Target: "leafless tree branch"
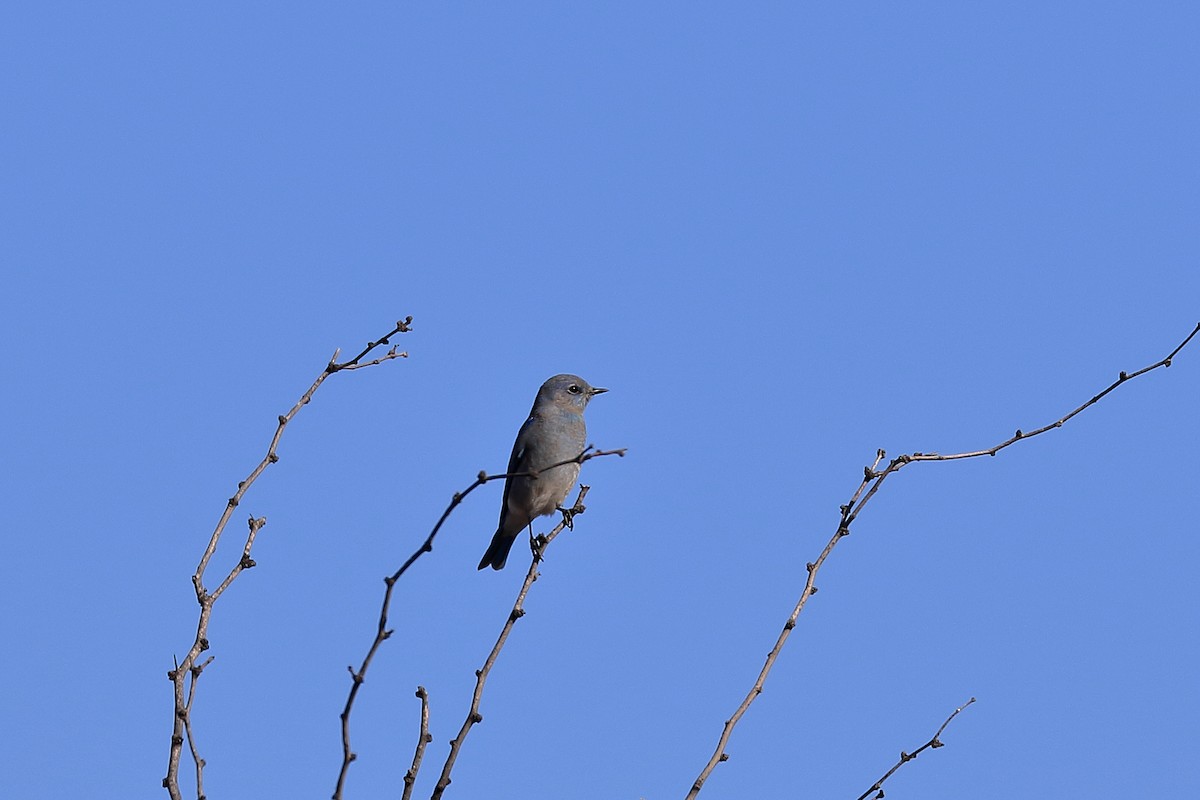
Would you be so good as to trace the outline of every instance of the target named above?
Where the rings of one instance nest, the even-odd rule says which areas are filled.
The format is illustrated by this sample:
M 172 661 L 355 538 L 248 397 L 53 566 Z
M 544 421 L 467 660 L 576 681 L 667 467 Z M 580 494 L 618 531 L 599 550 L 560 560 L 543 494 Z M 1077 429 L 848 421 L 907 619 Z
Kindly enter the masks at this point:
M 335 350 L 333 357 L 319 376 L 287 413 L 279 416 L 277 427 L 264 457 L 245 479 L 238 483 L 237 490 L 227 502 L 191 580 L 200 609 L 195 638 L 186 656 L 167 674 L 173 685 L 174 717 L 167 774 L 162 783 L 173 800 L 182 800 L 178 777 L 183 744 L 186 736 L 196 769 L 197 797 L 203 800 L 203 770 L 205 763 L 199 754 L 192 733 L 190 712 L 199 675 L 212 661 L 211 657 L 198 664 L 199 655 L 210 647 L 207 632 L 215 602 L 241 573 L 255 565 L 250 553 L 257 534 L 267 522 L 265 517 L 249 519 L 249 532 L 238 561 L 215 590 L 210 593 L 204 586 L 204 576 L 232 514 L 250 488 L 267 467 L 279 460 L 277 450 L 285 428 L 329 376 L 341 371 L 363 367 L 362 359 L 377 348 L 389 344 L 390 337 L 411 331 L 412 316 L 396 323 L 395 327 L 378 341 L 369 342 L 358 355 L 346 362 L 336 362 L 341 349 Z M 392 347 L 387 354 L 375 360 L 371 364 L 408 356 Z
M 425 553 L 432 551 L 435 538 L 450 515 L 471 492 L 488 482 L 519 476 L 537 476 L 536 472 L 507 473 L 491 475 L 482 470 L 473 482 L 465 489 L 452 495 L 452 499 L 424 541 L 393 574 L 384 578 L 385 588 L 374 638 L 359 668 L 347 667 L 351 680 L 351 685 L 342 711 L 340 715 L 342 738 L 342 760 L 332 800 L 342 800 L 349 765 L 357 758 L 351 746 L 350 731 L 350 720 L 356 698 L 377 650 L 394 632 L 387 627 L 394 587 L 406 571 Z M 590 444 L 577 457 L 565 460 L 551 466 L 547 470 L 569 463 L 583 463 L 591 459 L 611 455 L 622 457 L 627 453 L 625 448 L 610 450 L 597 450 Z
M 850 526 L 879 490 L 885 480 L 908 464 L 926 461 L 947 461 L 993 455 L 1019 441 L 1025 440 L 1059 427 L 1128 381 L 1159 368 L 1169 368 L 1173 359 L 1200 331 L 1199 323 L 1187 337 L 1164 358 L 1132 373 L 1120 372 L 1116 381 L 1075 409 L 1057 420 L 1027 433 L 1019 430 L 1011 437 L 990 448 L 948 455 L 918 452 L 894 457 L 882 471 L 875 471 L 886 455 L 882 449 L 878 451 L 874 464 L 864 469 L 864 478 L 850 500 L 841 507 L 841 517 L 834 534 L 816 560 L 807 564 L 807 578 L 799 599 L 778 637 L 750 691 L 731 717 L 726 721 L 715 751 L 694 782 L 686 796 L 688 800 L 695 798 L 718 763 L 728 759 L 725 749 L 734 728 L 762 690 L 766 679 L 808 600 L 817 590 L 815 583 L 816 574 L 839 541 L 850 533 Z
M 421 701 L 420 726 L 418 742 L 411 767 L 406 773 L 404 779 L 404 789 L 402 795 L 402 800 L 410 800 L 426 747 L 433 740 L 429 732 L 429 709 L 428 694 L 424 686 L 418 686 L 416 695 Z
M 939 748 L 944 746 L 939 737 L 950 723 L 963 709 L 977 701 L 977 700 L 973 697 L 957 709 L 945 720 L 931 739 L 910 753 L 902 751 L 898 761 L 879 779 L 865 792 L 859 796 L 856 800 L 865 800 L 873 793 L 877 792 L 875 800 L 881 800 L 884 796 L 882 789 L 882 784 L 905 764 L 914 759 L 923 751 L 930 748 Z
M 538 574 L 538 565 L 542 560 L 546 549 L 574 517 L 585 512 L 583 501 L 591 487 L 581 484 L 579 493 L 573 506 L 564 513 L 562 521 L 549 532 L 532 540 L 532 555 L 531 564 L 511 610 L 496 642 L 486 659 L 482 668 L 476 671 L 477 678 L 470 708 L 457 736 L 451 742 L 451 748 L 438 781 L 431 796 L 431 800 L 439 800 L 451 782 L 451 772 L 467 736 L 473 726 L 483 720 L 479 710 L 486 680 L 517 620 L 525 614 L 524 601 Z
M 214 659 L 210 656 L 202 663 L 191 668 L 191 672 L 186 705 L 187 715 L 184 719 L 185 734 L 189 745 L 189 749 L 194 763 L 198 797 L 203 799 L 203 774 L 204 760 L 200 757 L 193 732 L 191 723 L 190 712 L 198 679 L 204 668 Z

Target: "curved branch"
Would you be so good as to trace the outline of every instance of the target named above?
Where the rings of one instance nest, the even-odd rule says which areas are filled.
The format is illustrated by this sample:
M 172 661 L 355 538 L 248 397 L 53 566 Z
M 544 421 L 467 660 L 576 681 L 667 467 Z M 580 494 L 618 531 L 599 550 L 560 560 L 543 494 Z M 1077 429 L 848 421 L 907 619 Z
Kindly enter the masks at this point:
M 850 532 L 850 526 L 881 487 L 885 480 L 908 464 L 919 462 L 956 460 L 994 455 L 1017 442 L 1029 439 L 1061 426 L 1126 382 L 1156 369 L 1170 367 L 1173 359 L 1200 331 L 1199 324 L 1164 358 L 1132 373 L 1120 372 L 1116 381 L 1081 405 L 1055 421 L 1027 433 L 1018 429 L 1013 436 L 990 448 L 948 455 L 917 452 L 896 457 L 880 472 L 875 471 L 886 455 L 884 450 L 879 450 L 872 466 L 865 468 L 863 480 L 849 502 L 841 506 L 841 517 L 835 532 L 815 562 L 807 563 L 807 578 L 799 599 L 786 622 L 750 691 L 732 716 L 726 721 L 714 753 L 698 775 L 686 797 L 691 800 L 698 795 L 704 783 L 718 764 L 728 759 L 725 749 L 734 728 L 762 689 L 766 679 L 808 600 L 817 591 L 815 576 L 838 542 Z

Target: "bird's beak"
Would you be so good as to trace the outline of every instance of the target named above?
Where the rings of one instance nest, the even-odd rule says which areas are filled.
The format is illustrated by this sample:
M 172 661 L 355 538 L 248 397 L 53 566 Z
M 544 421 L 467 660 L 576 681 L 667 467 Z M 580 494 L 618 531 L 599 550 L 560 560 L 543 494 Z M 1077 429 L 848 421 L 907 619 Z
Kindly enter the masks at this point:
M 593 396 L 610 391 L 606 388 L 592 387 L 590 392 L 591 396 Z

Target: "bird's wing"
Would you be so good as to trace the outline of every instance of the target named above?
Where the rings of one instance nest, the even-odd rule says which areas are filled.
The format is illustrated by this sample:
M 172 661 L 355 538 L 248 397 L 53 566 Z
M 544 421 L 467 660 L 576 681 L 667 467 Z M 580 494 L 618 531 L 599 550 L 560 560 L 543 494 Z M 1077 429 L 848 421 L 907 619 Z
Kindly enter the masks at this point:
M 523 424 L 517 435 L 506 471 L 511 476 L 506 478 L 502 497 L 501 514 L 501 527 L 503 527 L 505 517 L 507 513 L 509 495 L 513 480 L 511 473 L 523 471 L 527 462 L 527 456 L 533 451 L 528 441 L 531 438 L 529 434 L 534 422 L 532 414 Z
M 535 418 L 531 415 L 523 424 L 516 437 L 507 470 L 508 473 L 522 471 L 528 462 L 528 456 L 531 450 L 530 435 Z

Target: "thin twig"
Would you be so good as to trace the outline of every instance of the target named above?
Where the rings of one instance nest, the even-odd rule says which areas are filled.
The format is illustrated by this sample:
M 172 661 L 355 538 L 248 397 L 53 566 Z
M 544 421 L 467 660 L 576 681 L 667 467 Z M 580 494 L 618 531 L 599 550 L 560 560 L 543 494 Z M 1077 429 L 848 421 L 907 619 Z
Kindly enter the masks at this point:
M 196 685 L 200 676 L 204 669 L 214 659 L 210 656 L 202 663 L 191 668 L 189 676 L 189 682 L 186 709 L 188 714 L 184 719 L 184 729 L 194 764 L 198 798 L 206 797 L 203 790 L 203 769 L 205 762 L 199 755 L 198 748 L 196 744 L 191 723 L 190 712 L 195 695 Z
M 424 686 L 417 686 L 416 696 L 421 699 L 420 726 L 418 742 L 411 767 L 406 773 L 404 779 L 404 789 L 402 795 L 402 800 L 410 800 L 426 747 L 433 740 L 429 732 L 429 711 L 428 694 Z
M 1188 336 L 1164 358 L 1132 373 L 1120 372 L 1117 380 L 1089 400 L 1059 419 L 1030 432 L 1017 431 L 1013 436 L 990 448 L 949 455 L 916 452 L 895 457 L 882 471 L 876 472 L 877 467 L 887 455 L 880 449 L 872 466 L 865 468 L 863 480 L 849 502 L 841 507 L 841 517 L 836 530 L 816 561 L 807 564 L 807 578 L 799 599 L 795 606 L 750 691 L 732 716 L 726 721 L 715 751 L 700 773 L 686 796 L 687 800 L 695 798 L 718 763 L 729 759 L 725 749 L 734 728 L 754 700 L 762 691 L 764 683 L 809 597 L 816 593 L 815 576 L 838 542 L 850 533 L 850 526 L 877 492 L 888 477 L 910 463 L 934 461 L 947 461 L 993 455 L 1019 441 L 1023 441 L 1059 427 L 1128 381 L 1161 367 L 1170 367 L 1173 358 L 1200 332 L 1200 322 Z
M 424 554 L 432 551 L 435 538 L 450 515 L 471 492 L 488 482 L 514 477 L 537 477 L 538 473 L 532 471 L 491 475 L 482 470 L 470 485 L 461 492 L 456 492 L 424 541 L 403 563 L 394 573 L 384 578 L 385 588 L 374 638 L 357 671 L 351 664 L 347 669 L 351 677 L 351 685 L 342 711 L 340 715 L 342 739 L 342 760 L 332 800 L 342 800 L 349 765 L 357 758 L 351 746 L 350 721 L 355 701 L 378 648 L 394 633 L 388 626 L 390 608 L 394 587 L 407 570 Z M 565 464 L 576 463 L 582 464 L 590 459 L 613 455 L 623 457 L 627 451 L 623 448 L 611 450 L 596 450 L 590 443 L 579 455 L 545 468 L 543 472 Z
M 191 579 L 200 609 L 195 638 L 186 656 L 167 674 L 173 685 L 174 717 L 167 774 L 162 783 L 173 800 L 182 800 L 178 777 L 180 761 L 185 735 L 188 741 L 197 772 L 197 798 L 203 798 L 203 773 L 204 761 L 199 755 L 192 738 L 190 711 L 196 680 L 212 658 L 197 666 L 197 658 L 210 647 L 207 633 L 214 603 L 241 573 L 255 565 L 250 552 L 258 532 L 266 523 L 265 517 L 250 518 L 248 535 L 239 559 L 215 591 L 210 593 L 204 586 L 204 575 L 234 510 L 254 483 L 267 467 L 279 460 L 277 449 L 285 428 L 304 405 L 308 404 L 317 390 L 329 376 L 343 370 L 359 368 L 364 357 L 377 348 L 388 344 L 391 337 L 411 330 L 412 316 L 397 322 L 394 328 L 378 341 L 371 342 L 351 360 L 341 363 L 336 362 L 341 349 L 335 350 L 333 357 L 321 373 L 287 413 L 279 416 L 277 426 L 264 457 L 245 479 L 239 482 L 236 491 L 228 500 Z M 392 347 L 387 354 L 372 363 L 408 356 Z
M 357 363 L 354 361 L 339 365 L 337 370 L 351 370 L 360 369 L 380 364 L 391 359 L 402 357 L 407 357 L 407 352 L 397 352 L 399 346 L 392 346 L 385 355 L 367 362 Z M 383 344 L 387 342 L 382 341 L 376 344 Z
M 878 780 L 865 792 L 859 796 L 856 800 L 865 800 L 874 792 L 879 792 L 876 796 L 877 800 L 881 800 L 884 796 L 882 789 L 882 784 L 905 764 L 914 759 L 923 751 L 930 748 L 939 748 L 944 746 L 939 737 L 950 723 L 963 709 L 976 702 L 976 698 L 972 697 L 965 703 L 957 708 L 953 712 L 942 724 L 931 739 L 910 753 L 902 751 L 898 761 Z
M 517 620 L 524 616 L 524 599 L 539 575 L 538 567 L 548 546 L 567 525 L 567 521 L 585 512 L 583 501 L 591 487 L 582 484 L 574 505 L 564 515 L 564 519 L 548 533 L 533 539 L 533 555 L 529 569 L 512 608 L 496 642 L 485 661 L 483 667 L 476 671 L 476 683 L 470 708 L 457 736 L 450 742 L 451 748 L 439 779 L 431 796 L 431 800 L 439 800 L 451 782 L 451 772 L 471 727 L 483 720 L 479 710 L 486 680 Z

